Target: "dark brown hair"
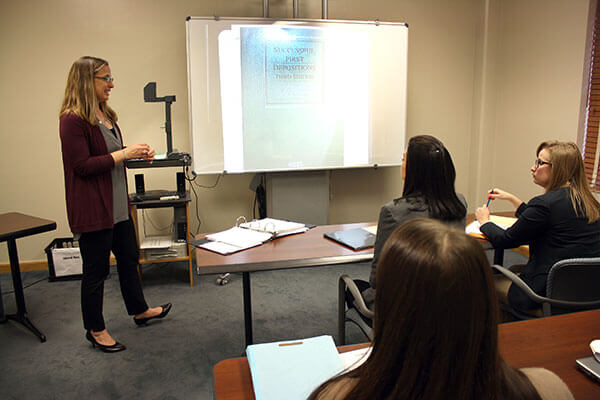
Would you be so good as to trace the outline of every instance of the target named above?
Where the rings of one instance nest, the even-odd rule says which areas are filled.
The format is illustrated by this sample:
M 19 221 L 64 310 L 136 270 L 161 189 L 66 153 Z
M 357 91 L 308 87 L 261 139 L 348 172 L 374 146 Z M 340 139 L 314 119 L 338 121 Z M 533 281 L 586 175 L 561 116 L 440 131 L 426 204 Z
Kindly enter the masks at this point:
M 315 399 L 331 383 L 344 378 L 352 378 L 353 385 L 345 399 L 461 399 L 541 399 L 532 385 L 521 372 L 505 364 L 498 351 L 497 336 L 497 320 L 498 308 L 489 264 L 480 244 L 460 231 L 433 219 L 414 219 L 403 224 L 394 231 L 385 244 L 377 271 L 378 286 L 375 297 L 373 351 L 364 364 L 355 370 L 334 378 L 317 389 L 309 399 Z
M 466 215 L 466 207 L 459 199 L 455 191 L 455 186 L 456 171 L 451 156 L 441 141 L 430 135 L 420 135 L 411 138 L 408 144 L 406 156 L 406 176 L 403 191 L 403 197 L 408 198 L 409 202 L 411 198 L 417 198 L 426 202 L 431 218 L 447 221 L 461 219 Z

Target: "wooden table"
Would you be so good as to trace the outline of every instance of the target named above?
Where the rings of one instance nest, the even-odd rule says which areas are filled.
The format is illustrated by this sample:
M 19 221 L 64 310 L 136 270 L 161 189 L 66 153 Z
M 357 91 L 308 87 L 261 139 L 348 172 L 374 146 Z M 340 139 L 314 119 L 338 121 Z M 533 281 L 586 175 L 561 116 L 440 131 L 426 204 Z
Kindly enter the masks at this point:
M 317 226 L 304 233 L 282 237 L 259 246 L 226 256 L 198 248 L 196 252 L 197 275 L 232 273 L 237 272 L 242 272 L 245 337 L 246 346 L 253 343 L 251 293 L 250 272 L 260 271 L 332 265 L 336 264 L 369 261 L 373 256 L 373 248 L 357 251 L 352 250 L 323 237 L 324 233 L 376 225 L 376 222 Z M 494 249 L 494 264 L 502 265 L 504 249 Z M 467 219 L 468 223 L 474 221 L 474 214 L 468 214 Z M 492 249 L 491 245 L 483 238 L 484 248 Z M 201 239 L 205 237 L 206 233 L 197 235 L 195 239 Z M 498 213 L 497 215 L 512 216 L 514 213 Z
M 56 229 L 56 222 L 15 212 L 0 214 L 0 242 L 7 241 L 11 270 L 13 284 L 17 308 L 16 314 L 9 314 L 3 319 L 3 306 L 0 292 L 0 309 L 2 310 L 0 316 L 0 322 L 6 322 L 6 318 L 13 320 L 20 323 L 26 327 L 40 338 L 41 342 L 46 342 L 46 337 L 33 324 L 28 318 L 25 303 L 24 294 L 20 272 L 20 268 L 16 243 L 16 239 Z
M 589 341 L 600 337 L 600 310 L 589 311 L 525 321 L 503 324 L 499 325 L 499 345 L 501 354 L 510 365 L 520 368 L 525 367 L 543 367 L 554 372 L 565 381 L 577 400 L 600 399 L 600 385 L 577 369 L 575 359 L 591 355 Z M 237 358 L 220 361 L 214 368 L 215 394 L 216 400 L 254 400 L 254 396 L 249 366 L 246 358 Z M 365 345 L 339 347 L 339 351 L 346 351 L 365 346 Z
M 243 276 L 243 296 L 246 346 L 253 343 L 252 324 L 251 295 L 250 272 L 259 271 L 332 265 L 337 264 L 367 261 L 373 258 L 373 248 L 357 251 L 352 250 L 323 237 L 324 233 L 375 225 L 375 223 L 353 223 L 355 224 L 332 225 L 317 226 L 304 233 L 282 237 L 253 248 L 225 256 L 202 249 L 196 249 L 197 274 L 202 275 L 207 274 L 241 272 Z M 199 234 L 195 239 L 202 239 L 206 234 Z

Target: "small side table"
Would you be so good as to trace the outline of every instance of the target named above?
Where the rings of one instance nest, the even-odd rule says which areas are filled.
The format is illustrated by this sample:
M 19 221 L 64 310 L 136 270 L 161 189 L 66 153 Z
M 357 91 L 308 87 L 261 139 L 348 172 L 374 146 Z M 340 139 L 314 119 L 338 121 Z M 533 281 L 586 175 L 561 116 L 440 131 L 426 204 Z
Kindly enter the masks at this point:
M 3 307 L 0 298 L 0 306 L 2 306 L 2 314 L 0 314 L 0 322 L 4 322 L 8 319 L 13 320 L 23 325 L 40 338 L 41 342 L 46 342 L 46 337 L 33 324 L 28 318 L 26 309 L 16 243 L 16 239 L 36 234 L 54 230 L 56 229 L 56 222 L 16 212 L 0 214 L 0 242 L 7 241 L 11 270 L 13 284 L 17 308 L 16 314 L 8 314 L 5 318 L 1 318 L 3 313 Z

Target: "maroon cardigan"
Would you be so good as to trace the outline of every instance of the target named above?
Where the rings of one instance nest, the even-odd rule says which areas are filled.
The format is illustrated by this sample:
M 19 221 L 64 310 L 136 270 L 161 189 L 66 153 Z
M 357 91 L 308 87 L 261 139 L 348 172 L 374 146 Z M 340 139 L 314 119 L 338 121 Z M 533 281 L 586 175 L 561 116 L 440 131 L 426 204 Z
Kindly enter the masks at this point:
M 108 152 L 105 140 L 99 126 L 95 126 L 71 113 L 60 116 L 60 133 L 65 182 L 66 203 L 69 225 L 73 233 L 82 233 L 111 228 L 114 226 L 113 213 L 113 202 L 111 170 L 115 164 L 113 158 Z

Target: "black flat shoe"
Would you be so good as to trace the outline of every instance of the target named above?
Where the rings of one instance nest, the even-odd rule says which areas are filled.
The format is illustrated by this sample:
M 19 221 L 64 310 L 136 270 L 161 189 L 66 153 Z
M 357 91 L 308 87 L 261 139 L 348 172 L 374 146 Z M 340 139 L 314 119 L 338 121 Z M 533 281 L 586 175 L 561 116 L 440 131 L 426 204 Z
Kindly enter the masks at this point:
M 92 345 L 94 349 L 97 345 L 102 352 L 112 353 L 122 351 L 126 349 L 125 345 L 115 341 L 115 344 L 109 346 L 98 343 L 91 333 L 87 331 L 85 336 L 87 340 L 89 340 L 92 344 Z
M 149 321 L 156 318 L 160 319 L 165 317 L 169 312 L 173 304 L 169 303 L 165 303 L 167 304 L 162 305 L 162 311 L 159 315 L 151 317 L 145 318 L 138 318 L 134 317 L 133 319 L 135 323 L 139 326 L 144 325 Z

